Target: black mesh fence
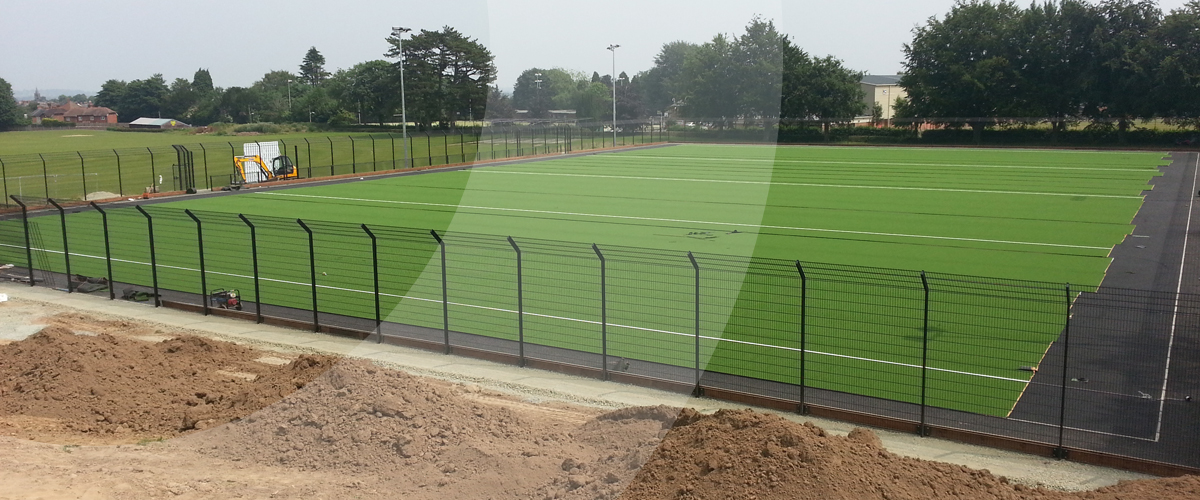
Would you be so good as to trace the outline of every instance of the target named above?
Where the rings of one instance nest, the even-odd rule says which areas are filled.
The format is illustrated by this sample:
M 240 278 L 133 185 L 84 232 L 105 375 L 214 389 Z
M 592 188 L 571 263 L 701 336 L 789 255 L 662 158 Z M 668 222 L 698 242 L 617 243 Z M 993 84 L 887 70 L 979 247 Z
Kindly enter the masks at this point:
M 30 206 L 44 206 L 48 198 L 63 202 L 135 197 L 150 193 L 226 188 L 238 180 L 233 158 L 244 154 L 247 145 L 258 146 L 275 141 L 281 154 L 291 158 L 298 178 L 316 178 L 505 159 L 666 141 L 666 130 L 649 122 L 620 122 L 616 134 L 610 125 L 586 123 L 497 123 L 481 128 L 428 132 L 355 134 L 291 138 L 241 137 L 223 141 L 189 142 L 168 146 L 0 156 L 0 208 L 16 208 L 13 196 Z
M 712 391 L 750 395 L 792 405 L 796 410 L 833 409 L 911 426 L 914 431 L 952 429 L 1046 445 L 1062 452 L 1086 450 L 1200 468 L 1200 438 L 1193 430 L 1199 412 L 1191 397 L 1200 393 L 1200 296 L 815 263 L 362 224 L 179 210 L 162 205 L 128 208 L 74 207 L 0 218 L 0 277 L 80 293 L 187 305 L 207 311 L 238 309 L 246 318 L 287 320 L 294 325 L 356 333 L 365 341 L 415 343 L 446 352 L 462 351 L 525 365 L 546 366 L 608 379 L 645 383 L 701 393 Z

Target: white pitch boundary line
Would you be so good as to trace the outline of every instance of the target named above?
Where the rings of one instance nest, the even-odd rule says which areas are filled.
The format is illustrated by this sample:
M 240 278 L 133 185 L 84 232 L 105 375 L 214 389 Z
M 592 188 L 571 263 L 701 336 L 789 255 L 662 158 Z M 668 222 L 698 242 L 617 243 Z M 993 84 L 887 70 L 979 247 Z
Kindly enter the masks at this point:
M 788 163 L 845 165 L 915 166 L 938 167 L 973 168 L 1027 169 L 1044 170 L 1095 171 L 1130 172 L 1134 173 L 1157 172 L 1157 168 L 1133 169 L 1102 168 L 1090 167 L 1063 167 L 1041 166 L 1011 165 L 965 164 L 920 163 L 898 162 L 870 162 L 811 160 L 780 160 L 745 158 L 720 158 L 646 155 L 620 155 L 621 158 L 649 158 L 669 160 L 673 159 L 722 162 L 753 162 Z M 585 158 L 610 158 L 592 155 Z
M 700 336 L 700 339 L 784 350 L 798 353 L 805 352 L 811 354 L 911 368 L 921 368 L 920 365 L 855 356 L 794 348 L 718 337 Z M 926 367 L 932 371 L 1018 383 L 1028 384 L 1029 380 L 933 367 Z M 690 338 L 696 338 L 695 334 L 684 333 L 652 328 L 608 323 L 610 327 L 666 334 Z M 524 316 L 529 316 L 596 325 L 602 325 L 600 321 L 589 320 L 528 312 L 524 312 Z M 447 302 L 448 305 L 517 314 L 515 310 L 455 302 Z M 443 303 L 438 299 L 432 299 L 403 295 L 391 294 L 380 292 L 381 296 L 435 303 Z M 361 290 L 317 284 L 317 288 L 373 295 L 373 291 Z M 311 283 L 300 282 L 260 277 L 259 280 L 292 285 L 311 287 Z M 205 274 L 210 274 L 248 279 L 253 279 L 253 276 L 205 270 Z M 158 267 L 199 273 L 197 269 L 159 264 Z M 113 261 L 131 264 L 149 266 L 150 263 L 114 258 Z M 105 257 L 70 252 L 72 256 L 103 260 Z M 63 251 L 36 248 L 31 250 L 62 255 Z M 23 249 L 23 246 L 4 244 L 0 246 Z
M 488 169 L 473 170 L 475 173 L 531 175 L 602 178 L 692 182 L 743 184 L 770 185 L 809 187 L 824 187 L 854 189 L 870 189 L 976 193 L 987 194 L 1013 194 L 1020 195 L 1082 197 L 1132 199 L 1143 199 L 1141 195 L 1115 195 L 1072 193 L 1059 193 L 1016 191 L 962 189 L 944 188 L 930 188 L 887 186 L 850 185 L 815 183 L 801 183 L 766 181 L 748 181 L 659 177 L 604 175 L 598 174 L 577 174 L 542 172 L 525 172 Z
M 309 195 L 273 192 L 260 192 L 261 195 L 323 199 L 375 203 L 412 205 L 501 211 L 618 219 L 695 224 L 703 224 L 801 231 L 895 237 L 1006 244 L 1110 251 L 1111 247 L 1076 245 L 972 238 L 908 234 L 796 227 L 741 223 L 705 221 L 598 214 L 576 213 L 572 212 L 462 205 L 420 202 Z
M 1179 299 L 1182 287 L 1184 268 L 1186 261 L 1186 248 L 1190 231 L 1195 199 L 1191 194 L 1197 191 L 1197 176 L 1200 176 L 1200 153 L 1197 153 L 1196 166 L 1194 170 L 1193 183 L 1191 190 L 1188 194 L 1190 199 L 1188 215 L 1183 243 L 1183 250 L 1181 256 L 1181 262 L 1178 277 L 1176 296 L 1172 318 L 1167 354 L 1162 386 L 1158 419 L 1155 435 L 1155 442 L 1158 442 L 1161 436 L 1161 430 L 1166 397 L 1171 358 L 1176 330 L 1179 307 Z

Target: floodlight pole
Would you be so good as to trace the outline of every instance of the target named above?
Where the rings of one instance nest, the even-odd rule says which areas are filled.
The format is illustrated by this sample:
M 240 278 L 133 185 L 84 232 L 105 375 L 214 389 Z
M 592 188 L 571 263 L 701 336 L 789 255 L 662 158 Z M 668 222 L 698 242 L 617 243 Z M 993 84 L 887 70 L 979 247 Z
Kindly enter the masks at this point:
M 612 52 L 612 71 L 610 80 L 612 84 L 612 99 L 613 103 L 612 108 L 612 122 L 614 142 L 613 146 L 615 147 L 617 138 L 616 116 L 616 88 L 617 78 L 615 70 L 615 50 L 621 46 L 617 44 L 611 44 L 606 48 Z
M 292 102 L 291 87 L 292 79 L 287 79 L 288 88 L 289 108 L 289 112 L 292 107 Z
M 412 31 L 411 29 L 402 27 L 392 27 L 392 35 L 397 39 L 397 43 L 400 61 L 399 60 L 402 106 L 402 136 L 403 136 L 405 168 L 408 168 L 409 154 L 409 149 L 407 135 L 407 127 L 406 106 L 404 76 L 404 66 L 405 60 L 402 47 L 402 34 Z

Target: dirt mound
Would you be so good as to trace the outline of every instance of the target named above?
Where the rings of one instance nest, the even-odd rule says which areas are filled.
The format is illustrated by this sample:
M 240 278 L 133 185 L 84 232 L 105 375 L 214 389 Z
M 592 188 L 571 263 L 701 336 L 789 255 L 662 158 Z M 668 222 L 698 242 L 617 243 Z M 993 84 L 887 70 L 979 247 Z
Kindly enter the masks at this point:
M 0 417 L 34 418 L 43 423 L 38 430 L 26 428 L 14 434 L 24 438 L 55 441 L 60 439 L 44 433 L 79 434 L 117 442 L 175 436 L 190 429 L 209 427 L 248 415 L 282 398 L 326 370 L 335 358 L 324 356 L 304 356 L 282 367 L 255 362 L 264 353 L 230 343 L 186 335 L 157 342 L 88 331 L 77 334 L 62 325 L 63 318 L 25 340 L 0 347 Z M 108 325 L 92 323 L 100 329 L 119 328 L 118 324 Z
M 681 417 L 620 498 L 629 499 L 753 499 L 760 500 L 810 498 L 901 499 L 952 498 L 977 499 L 1057 499 L 1080 498 L 1098 500 L 1200 498 L 1200 479 L 1194 477 L 1126 482 L 1096 491 L 1072 494 L 1027 487 L 983 471 L 948 464 L 897 456 L 881 448 L 879 439 L 871 430 L 855 429 L 845 438 L 832 436 L 816 426 L 791 422 L 777 416 L 745 411 L 722 410 L 710 416 L 700 415 L 691 420 Z

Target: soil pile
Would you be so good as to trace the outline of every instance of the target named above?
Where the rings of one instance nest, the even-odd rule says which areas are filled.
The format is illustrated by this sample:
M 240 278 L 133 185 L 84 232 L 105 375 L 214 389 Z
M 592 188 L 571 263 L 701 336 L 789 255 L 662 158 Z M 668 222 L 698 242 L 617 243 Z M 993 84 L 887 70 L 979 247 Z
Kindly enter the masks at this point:
M 844 438 L 829 435 L 811 423 L 797 424 L 777 416 L 745 411 L 722 410 L 708 417 L 685 409 L 675 425 L 620 498 L 632 500 L 665 499 L 751 499 L 760 500 L 814 498 L 843 499 L 917 499 L 940 498 L 984 499 L 1094 499 L 1099 500 L 1200 498 L 1200 479 L 1194 477 L 1127 482 L 1096 491 L 1071 494 L 1027 487 L 981 471 L 960 466 L 897 456 L 881 448 L 878 437 L 868 430 L 856 429 Z
M 74 433 L 115 442 L 174 436 L 189 430 L 218 425 L 260 410 L 307 383 L 330 366 L 335 358 L 324 356 L 303 356 L 280 367 L 255 361 L 264 353 L 231 343 L 190 336 L 142 340 L 103 333 L 76 334 L 59 322 L 24 340 L 0 347 L 0 418 L 34 420 L 41 425 L 23 425 L 8 434 L 51 442 Z
M 465 386 L 418 378 L 358 360 L 346 360 L 276 405 L 237 422 L 183 439 L 182 445 L 193 443 L 203 453 L 228 459 L 310 470 L 388 478 L 389 491 L 406 498 L 443 498 L 459 495 L 475 498 L 482 491 L 495 498 L 566 498 L 570 492 L 581 498 L 615 498 L 651 452 L 664 428 L 667 410 L 631 411 L 588 420 L 594 413 L 576 408 L 558 410 L 525 403 Z

